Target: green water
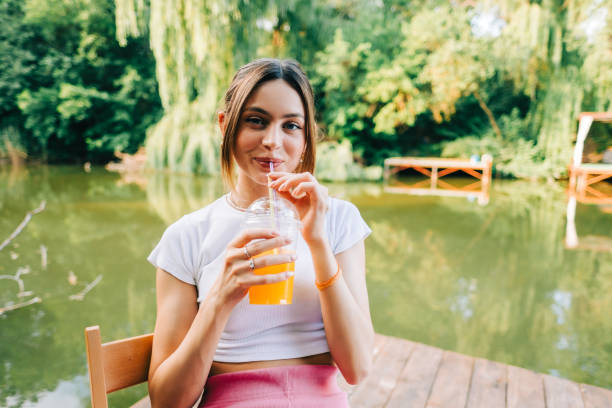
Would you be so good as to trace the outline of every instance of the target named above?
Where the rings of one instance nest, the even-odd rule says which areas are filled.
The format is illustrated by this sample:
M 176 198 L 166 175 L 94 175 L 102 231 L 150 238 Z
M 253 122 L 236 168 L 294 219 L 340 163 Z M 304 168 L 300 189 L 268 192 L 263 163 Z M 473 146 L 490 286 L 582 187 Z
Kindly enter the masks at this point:
M 376 332 L 396 336 L 612 389 L 612 213 L 595 205 L 577 204 L 575 223 L 580 243 L 592 243 L 595 249 L 565 250 L 567 198 L 562 185 L 494 180 L 488 205 L 467 198 L 418 196 L 385 193 L 382 184 L 330 185 L 330 194 L 355 202 L 374 232 L 366 242 L 368 289 Z M 83 330 L 88 325 L 100 324 L 104 341 L 153 331 L 155 312 L 154 269 L 144 260 L 168 224 L 183 214 L 205 205 L 223 193 L 217 178 L 154 174 L 129 180 L 95 167 L 90 174 L 77 167 L 40 167 L 17 171 L 0 168 L 0 241 L 5 241 L 29 212 L 46 200 L 45 210 L 33 216 L 23 231 L 0 253 L 0 275 L 14 276 L 21 267 L 25 295 L 18 298 L 19 286 L 15 280 L 0 279 L 0 308 L 39 297 L 43 302 L 0 314 L 0 406 L 49 407 L 86 407 L 89 396 Z M 125 406 L 146 393 L 145 386 L 111 395 L 111 406 Z M 102 279 L 80 300 L 70 298 L 96 279 Z

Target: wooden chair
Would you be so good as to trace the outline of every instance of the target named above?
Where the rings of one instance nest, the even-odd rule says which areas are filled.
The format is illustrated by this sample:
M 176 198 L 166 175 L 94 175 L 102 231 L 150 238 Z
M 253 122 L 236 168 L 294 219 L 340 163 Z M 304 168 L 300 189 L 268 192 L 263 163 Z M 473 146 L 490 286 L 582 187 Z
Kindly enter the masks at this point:
M 139 384 L 147 380 L 152 347 L 153 334 L 149 334 L 123 339 L 102 344 L 99 325 L 85 328 L 85 335 L 89 373 L 92 408 L 108 408 L 107 394 L 122 389 Z M 134 404 L 131 408 L 139 408 L 150 407 L 150 401 L 148 396 Z

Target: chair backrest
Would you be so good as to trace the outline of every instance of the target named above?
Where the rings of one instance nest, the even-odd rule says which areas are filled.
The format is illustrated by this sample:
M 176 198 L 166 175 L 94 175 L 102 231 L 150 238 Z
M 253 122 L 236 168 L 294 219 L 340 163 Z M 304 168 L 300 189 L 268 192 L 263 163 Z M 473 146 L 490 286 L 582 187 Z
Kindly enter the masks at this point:
M 147 380 L 152 347 L 153 334 L 149 334 L 123 339 L 102 344 L 99 325 L 85 328 L 85 334 L 90 383 L 91 399 L 93 408 L 108 408 L 107 394 L 124 388 L 139 384 Z

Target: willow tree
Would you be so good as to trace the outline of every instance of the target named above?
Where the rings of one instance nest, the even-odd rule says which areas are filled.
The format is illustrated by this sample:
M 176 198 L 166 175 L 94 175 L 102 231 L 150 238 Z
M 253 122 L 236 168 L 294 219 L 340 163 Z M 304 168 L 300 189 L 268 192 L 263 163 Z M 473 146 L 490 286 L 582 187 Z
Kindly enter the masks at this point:
M 519 89 L 524 90 L 534 102 L 529 114 L 531 132 L 537 139 L 537 145 L 546 159 L 545 163 L 552 175 L 557 176 L 567 167 L 571 153 L 572 138 L 575 133 L 577 114 L 585 110 L 607 110 L 612 108 L 612 50 L 609 45 L 612 29 L 612 1 L 573 0 L 561 1 L 546 0 L 539 3 L 524 1 L 507 1 L 499 3 L 489 10 L 498 15 L 506 23 L 494 49 L 495 62 L 498 69 L 513 80 Z
M 146 143 L 148 158 L 153 167 L 185 172 L 217 173 L 220 141 L 215 114 L 220 107 L 224 89 L 228 86 L 235 68 L 254 58 L 262 56 L 307 58 L 324 38 L 325 30 L 313 31 L 326 11 L 325 2 L 301 0 L 284 1 L 252 0 L 115 0 L 118 42 L 125 44 L 127 37 L 148 34 L 155 57 L 160 97 L 166 114 L 149 132 Z
M 164 117 L 148 131 L 146 143 L 149 163 L 154 167 L 184 172 L 214 173 L 218 167 L 219 138 L 215 122 L 215 115 L 222 97 L 222 90 L 228 85 L 237 57 L 235 39 L 240 36 L 241 24 L 265 13 L 255 13 L 266 4 L 260 1 L 251 2 L 212 0 L 149 0 L 116 0 L 116 20 L 118 41 L 124 44 L 129 36 L 148 34 L 156 62 L 156 72 L 161 100 L 164 110 Z

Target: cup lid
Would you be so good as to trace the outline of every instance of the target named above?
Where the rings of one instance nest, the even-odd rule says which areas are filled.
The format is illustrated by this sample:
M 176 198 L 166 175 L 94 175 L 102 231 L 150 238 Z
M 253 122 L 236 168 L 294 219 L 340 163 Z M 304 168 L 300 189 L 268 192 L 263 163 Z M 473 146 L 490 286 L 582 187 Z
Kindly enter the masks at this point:
M 263 197 L 254 201 L 247 209 L 245 214 L 247 222 L 251 219 L 260 219 L 263 217 L 270 217 L 274 214 L 275 218 L 283 220 L 299 220 L 299 216 L 295 207 L 290 201 L 279 197 L 274 200 L 273 205 L 268 197 Z

